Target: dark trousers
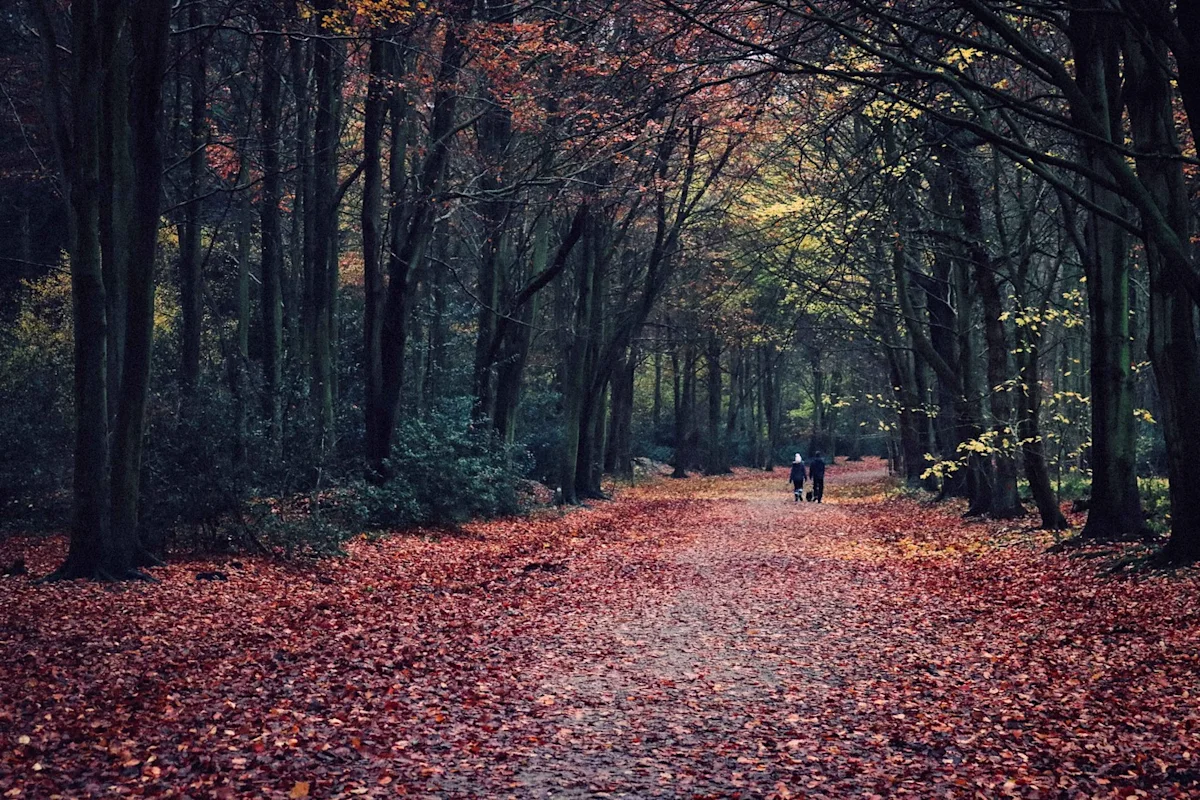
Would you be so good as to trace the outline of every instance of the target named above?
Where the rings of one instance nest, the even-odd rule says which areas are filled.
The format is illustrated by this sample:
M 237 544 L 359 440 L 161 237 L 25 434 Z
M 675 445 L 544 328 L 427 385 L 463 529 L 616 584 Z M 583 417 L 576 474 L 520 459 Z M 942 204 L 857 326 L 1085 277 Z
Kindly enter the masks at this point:
M 822 476 L 813 478 L 813 500 L 817 502 L 822 502 L 824 483 L 824 477 Z
M 798 500 L 802 499 L 803 495 L 803 481 L 793 481 L 795 499 Z

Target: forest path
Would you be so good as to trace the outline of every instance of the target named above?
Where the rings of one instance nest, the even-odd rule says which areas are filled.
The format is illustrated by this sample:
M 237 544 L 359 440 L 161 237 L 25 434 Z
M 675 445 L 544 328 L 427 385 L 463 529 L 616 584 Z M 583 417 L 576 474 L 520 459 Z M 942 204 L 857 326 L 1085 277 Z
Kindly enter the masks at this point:
M 880 480 L 885 473 L 875 470 L 830 475 L 829 503 L 794 503 L 783 480 L 750 476 L 714 484 L 721 501 L 684 525 L 686 534 L 664 544 L 651 561 L 638 564 L 638 572 L 654 574 L 654 583 L 633 581 L 561 615 L 559 642 L 532 671 L 545 676 L 538 690 L 562 748 L 553 758 L 524 761 L 515 772 L 514 781 L 529 794 L 568 797 L 606 794 L 614 797 L 784 795 L 819 786 L 826 778 L 808 765 L 812 757 L 824 757 L 827 740 L 843 740 L 831 718 L 845 698 L 839 689 L 876 676 L 874 663 L 862 669 L 857 663 L 864 648 L 895 650 L 907 635 L 902 614 L 892 603 L 872 604 L 877 592 L 864 597 L 862 572 L 821 554 L 811 544 L 854 531 L 854 507 L 837 504 L 843 488 Z M 853 739 L 842 744 L 835 761 L 856 757 Z
M 963 522 L 956 507 L 882 495 L 880 462 L 834 465 L 824 505 L 793 503 L 782 471 L 652 482 L 585 509 L 470 525 L 456 534 L 432 531 L 353 542 L 349 557 L 305 566 L 265 560 L 175 562 L 151 586 L 42 585 L 5 578 L 0 604 L 0 796 L 85 798 L 127 794 L 172 797 L 718 798 L 755 797 L 1056 797 L 1200 796 L 1200 696 L 1193 690 L 1200 680 L 1200 571 L 1128 580 L 1103 577 L 1097 560 L 1045 555 L 1046 537 L 1011 524 Z M 61 539 L 0 542 L 0 561 L 22 552 L 36 575 L 50 570 L 64 552 Z M 228 582 L 196 581 L 197 570 L 226 569 Z

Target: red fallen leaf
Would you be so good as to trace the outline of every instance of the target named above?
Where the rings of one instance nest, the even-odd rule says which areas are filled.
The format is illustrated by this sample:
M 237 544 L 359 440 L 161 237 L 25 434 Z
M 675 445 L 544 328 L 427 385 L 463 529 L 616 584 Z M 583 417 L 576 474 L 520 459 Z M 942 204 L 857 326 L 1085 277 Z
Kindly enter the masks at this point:
M 831 483 L 824 509 L 775 502 L 764 476 L 743 473 L 623 490 L 613 502 L 555 517 L 480 523 L 438 541 L 414 536 L 350 545 L 350 558 L 322 567 L 336 582 L 297 580 L 299 568 L 254 561 L 227 593 L 198 595 L 184 569 L 166 568 L 162 583 L 115 593 L 89 587 L 5 586 L 0 614 L 16 633 L 0 640 L 0 684 L 26 688 L 0 697 L 6 729 L 32 736 L 31 747 L 12 749 L 10 759 L 34 760 L 33 743 L 54 742 L 54 761 L 23 773 L 30 779 L 143 793 L 149 776 L 165 792 L 199 797 L 268 795 L 305 773 L 311 797 L 359 791 L 417 796 L 520 795 L 521 779 L 563 780 L 563 794 L 601 791 L 628 796 L 727 796 L 776 795 L 856 796 L 1002 794 L 1009 780 L 1021 796 L 1126 796 L 1149 784 L 1161 796 L 1192 796 L 1200 787 L 1185 769 L 1200 704 L 1196 693 L 1199 573 L 1116 581 L 1102 577 L 1092 561 L 1044 555 L 1039 534 L 957 518 L 962 509 L 878 496 L 878 486 Z M 571 566 L 553 580 L 510 580 L 529 559 Z M 134 752 L 145 759 L 140 770 L 122 770 Z M 234 781 L 222 766 L 246 758 Z M 601 771 L 639 759 L 638 771 Z

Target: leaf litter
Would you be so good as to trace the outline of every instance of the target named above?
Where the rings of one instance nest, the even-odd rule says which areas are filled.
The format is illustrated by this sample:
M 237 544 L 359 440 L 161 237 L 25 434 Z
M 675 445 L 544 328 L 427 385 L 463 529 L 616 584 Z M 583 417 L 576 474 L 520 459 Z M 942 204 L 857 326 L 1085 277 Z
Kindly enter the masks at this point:
M 959 508 L 883 493 L 878 461 L 833 468 L 825 504 L 794 504 L 779 472 L 660 482 L 621 491 L 615 501 L 571 512 L 474 524 L 458 537 L 404 536 L 356 541 L 347 558 L 301 566 L 256 559 L 174 562 L 153 586 L 35 585 L 25 577 L 0 579 L 0 797 L 767 797 L 1200 797 L 1200 573 L 1111 578 L 1095 560 L 1045 553 L 1048 538 L 1015 525 L 961 520 Z M 63 552 L 63 541 L 20 537 L 0 545 L 0 560 L 23 554 L 34 574 L 49 572 Z M 221 571 L 227 581 L 196 581 L 196 571 Z

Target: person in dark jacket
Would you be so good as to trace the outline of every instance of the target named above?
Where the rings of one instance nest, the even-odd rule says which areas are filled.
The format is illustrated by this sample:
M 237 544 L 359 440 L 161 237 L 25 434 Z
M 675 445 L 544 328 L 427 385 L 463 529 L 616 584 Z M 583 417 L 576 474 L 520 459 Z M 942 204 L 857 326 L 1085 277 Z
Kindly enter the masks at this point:
M 793 486 L 795 502 L 799 502 L 802 498 L 804 493 L 804 484 L 806 477 L 806 470 L 802 458 L 798 452 L 790 470 L 789 480 Z
M 816 451 L 810 459 L 809 464 L 809 470 L 813 483 L 813 500 L 818 503 L 822 502 L 824 484 L 825 468 L 825 464 L 820 451 Z

